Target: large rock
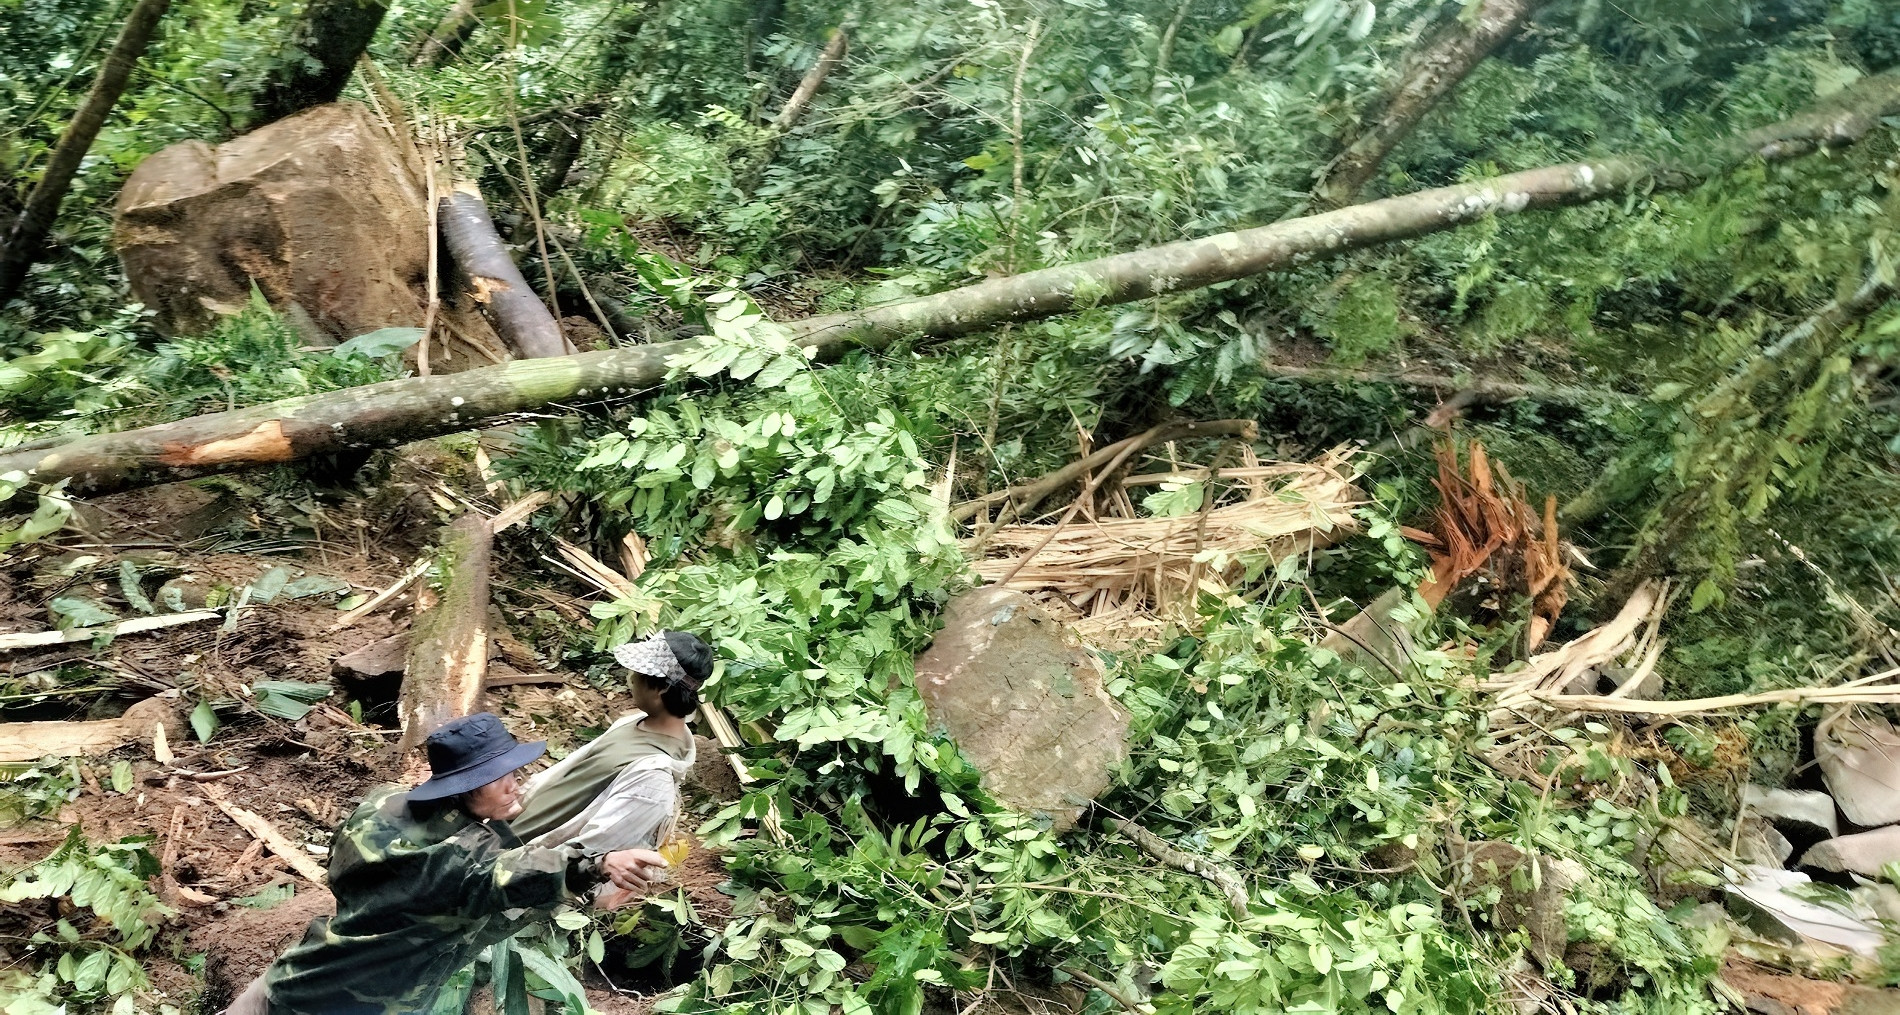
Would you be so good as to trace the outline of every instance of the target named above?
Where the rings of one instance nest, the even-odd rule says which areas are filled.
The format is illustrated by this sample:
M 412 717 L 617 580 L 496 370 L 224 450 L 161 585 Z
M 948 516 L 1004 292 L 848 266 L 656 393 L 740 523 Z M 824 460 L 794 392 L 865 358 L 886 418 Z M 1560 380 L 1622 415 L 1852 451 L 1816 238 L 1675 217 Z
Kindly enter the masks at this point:
M 1900 822 L 1900 730 L 1883 718 L 1864 711 L 1842 715 L 1823 723 L 1816 731 L 1815 752 L 1826 783 L 1846 817 L 1856 825 L 1871 827 Z
M 1900 826 L 1890 826 L 1871 831 L 1834 838 L 1815 844 L 1800 859 L 1799 866 L 1835 873 L 1855 873 L 1870 878 L 1882 878 L 1884 866 L 1900 862 Z
M 1791 838 L 1810 842 L 1839 835 L 1833 798 L 1823 792 L 1767 788 L 1750 784 L 1742 787 L 1743 810 L 1760 814 L 1770 820 L 1775 827 Z
M 1071 631 L 1018 592 L 986 586 L 953 599 L 946 611 L 946 626 L 916 662 L 916 682 L 933 725 L 944 729 L 957 743 L 963 755 L 984 773 L 984 787 L 998 800 L 1015 809 L 1047 818 L 1058 831 L 1072 826 L 1090 801 L 1108 787 L 1112 771 L 1126 755 L 1127 717 L 1103 689 L 1103 667 Z
M 172 145 L 145 159 L 126 182 L 118 202 L 114 237 L 134 297 L 157 312 L 157 327 L 172 335 L 207 331 L 218 313 L 244 304 L 254 284 L 275 307 L 300 309 L 290 315 L 337 339 L 387 327 L 421 324 L 428 258 L 427 198 L 406 170 L 391 138 L 358 103 L 335 103 L 307 110 L 215 147 L 194 140 Z

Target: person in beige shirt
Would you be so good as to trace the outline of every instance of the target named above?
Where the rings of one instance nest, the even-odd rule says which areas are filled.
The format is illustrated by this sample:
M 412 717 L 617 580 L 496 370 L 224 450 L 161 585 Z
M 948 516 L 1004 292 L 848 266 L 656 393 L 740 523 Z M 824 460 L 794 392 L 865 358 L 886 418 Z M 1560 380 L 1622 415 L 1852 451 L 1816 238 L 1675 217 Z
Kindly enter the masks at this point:
M 528 781 L 519 813 L 509 825 L 529 845 L 567 847 L 593 856 L 624 849 L 656 850 L 672 837 L 679 801 L 679 781 L 695 762 L 695 742 L 686 720 L 699 707 L 698 691 L 712 671 L 712 652 L 703 640 L 687 632 L 663 631 L 642 641 L 621 645 L 614 653 L 617 662 L 632 672 L 629 682 L 636 710 L 613 723 L 602 735 Z M 613 885 L 603 885 L 595 905 L 610 908 L 632 893 Z

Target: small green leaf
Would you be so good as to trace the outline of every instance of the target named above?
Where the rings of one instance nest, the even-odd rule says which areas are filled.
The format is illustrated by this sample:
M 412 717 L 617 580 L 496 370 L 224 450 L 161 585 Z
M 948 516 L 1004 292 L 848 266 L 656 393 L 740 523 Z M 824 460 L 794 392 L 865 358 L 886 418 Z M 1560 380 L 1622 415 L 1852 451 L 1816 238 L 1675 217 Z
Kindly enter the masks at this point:
M 139 572 L 135 564 L 129 560 L 121 561 L 119 574 L 121 591 L 130 606 L 142 613 L 149 614 L 155 613 L 155 607 L 151 600 L 143 594 L 140 584 Z
M 48 608 L 56 615 L 58 627 L 63 630 L 98 626 L 115 622 L 118 617 L 92 600 L 78 597 L 60 597 L 52 600 Z
M 190 715 L 190 722 L 200 742 L 208 742 L 220 727 L 221 723 L 209 701 L 201 698 Z
M 279 565 L 267 570 L 250 585 L 250 603 L 267 604 L 275 600 L 288 583 L 291 572 L 289 566 Z
M 271 908 L 294 897 L 294 885 L 287 883 L 278 885 L 268 886 L 249 896 L 231 900 L 234 904 L 250 908 L 262 910 Z
M 111 783 L 114 790 L 121 795 L 128 794 L 132 788 L 134 780 L 132 767 L 129 761 L 121 760 L 114 764 L 111 773 Z

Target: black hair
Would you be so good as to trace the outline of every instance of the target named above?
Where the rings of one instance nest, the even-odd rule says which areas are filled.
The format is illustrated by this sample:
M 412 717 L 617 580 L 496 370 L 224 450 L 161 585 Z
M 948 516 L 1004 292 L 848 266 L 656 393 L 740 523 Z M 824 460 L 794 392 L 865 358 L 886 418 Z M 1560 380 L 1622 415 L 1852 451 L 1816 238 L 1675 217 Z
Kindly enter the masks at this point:
M 683 718 L 690 716 L 699 705 L 699 696 L 697 690 L 679 681 L 670 682 L 663 678 L 643 673 L 635 674 L 646 687 L 659 691 L 661 695 L 661 703 L 667 712 L 676 717 Z
M 700 700 L 697 688 L 711 675 L 713 667 L 712 649 L 701 639 L 690 632 L 666 631 L 663 636 L 670 650 L 687 675 L 687 681 L 670 681 L 644 673 L 639 675 L 645 685 L 661 692 L 661 704 L 672 715 L 681 718 L 689 717 L 699 705 Z

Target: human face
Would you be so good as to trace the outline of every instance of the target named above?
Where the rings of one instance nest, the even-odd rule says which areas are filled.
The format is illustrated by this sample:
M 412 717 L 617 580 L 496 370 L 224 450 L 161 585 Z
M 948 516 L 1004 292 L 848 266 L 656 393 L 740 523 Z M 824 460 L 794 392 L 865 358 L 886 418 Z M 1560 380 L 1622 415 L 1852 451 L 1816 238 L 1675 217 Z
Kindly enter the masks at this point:
M 464 804 L 469 813 L 480 819 L 507 821 L 519 815 L 523 809 L 519 791 L 519 781 L 516 774 L 512 772 L 464 795 Z
M 651 685 L 646 677 L 636 674 L 630 682 L 630 691 L 636 708 L 650 715 L 660 716 L 667 714 L 662 701 L 662 690 Z

